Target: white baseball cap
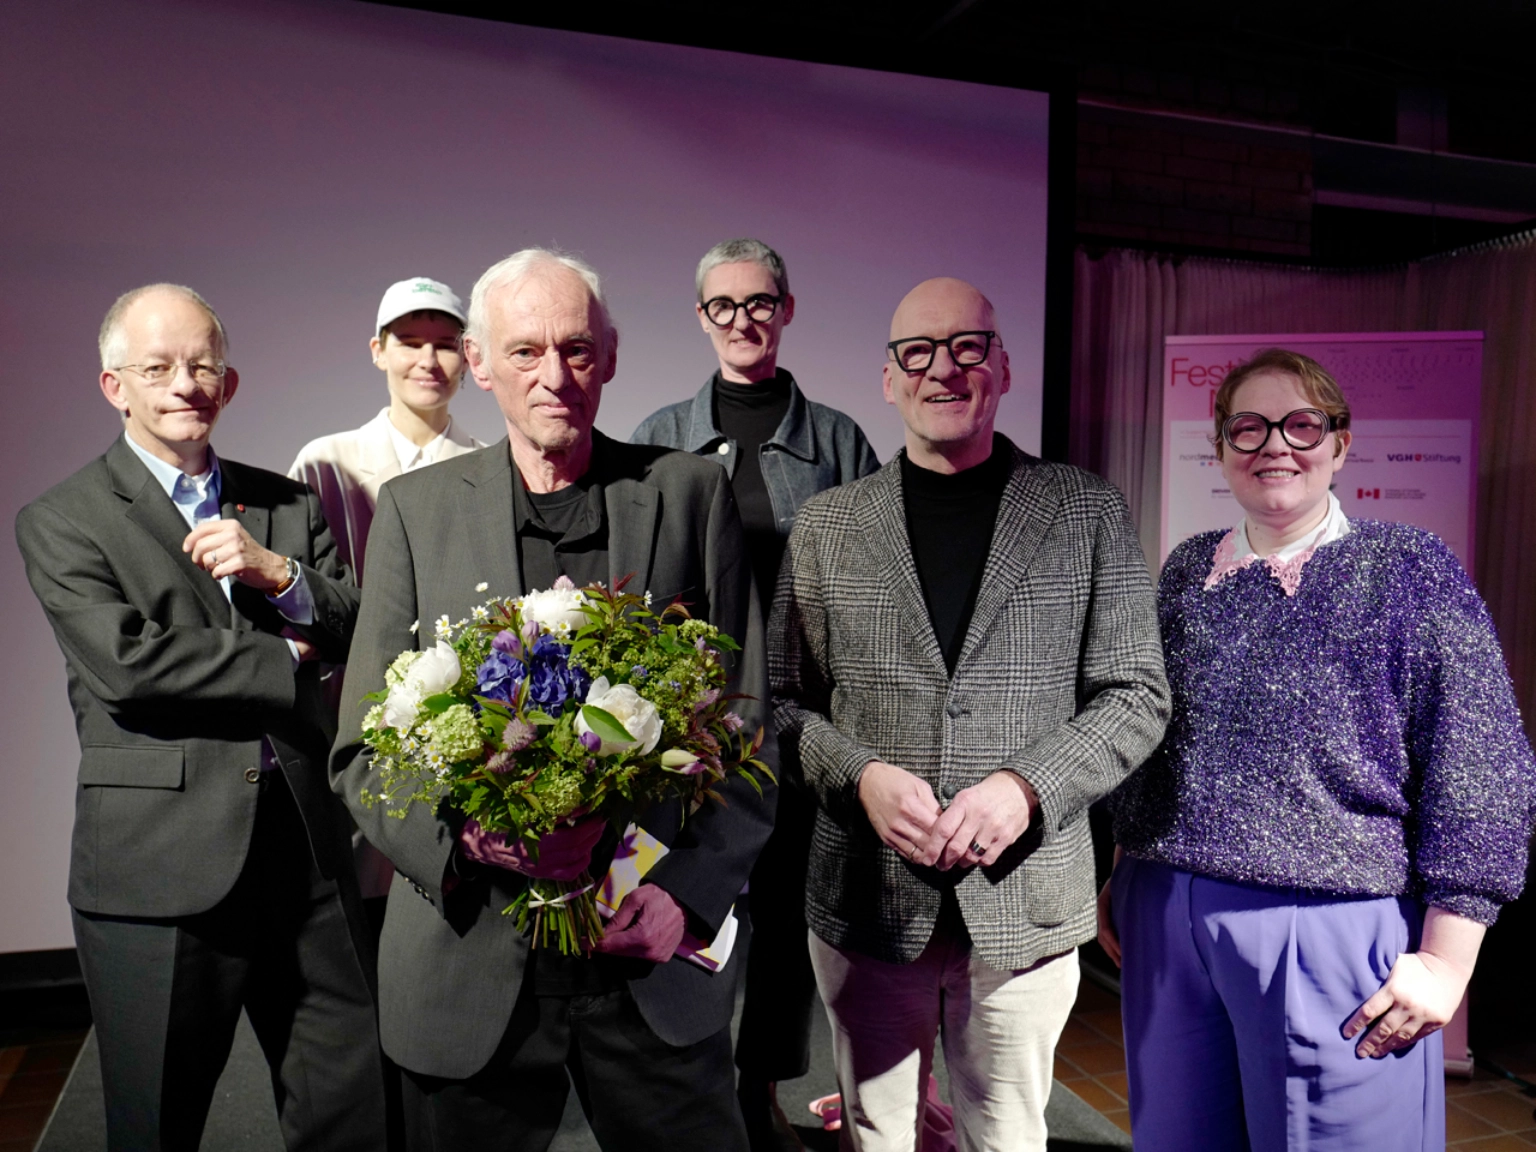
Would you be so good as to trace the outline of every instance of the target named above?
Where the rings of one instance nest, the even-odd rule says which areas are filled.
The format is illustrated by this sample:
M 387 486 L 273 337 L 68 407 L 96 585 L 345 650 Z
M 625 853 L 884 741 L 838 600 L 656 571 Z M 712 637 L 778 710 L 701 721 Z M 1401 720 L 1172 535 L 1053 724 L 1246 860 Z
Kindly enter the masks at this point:
M 389 324 L 403 316 L 417 311 L 428 310 L 441 311 L 456 318 L 463 326 L 467 321 L 461 300 L 447 285 L 426 277 L 415 277 L 392 284 L 386 291 L 380 303 L 374 333 L 378 333 Z

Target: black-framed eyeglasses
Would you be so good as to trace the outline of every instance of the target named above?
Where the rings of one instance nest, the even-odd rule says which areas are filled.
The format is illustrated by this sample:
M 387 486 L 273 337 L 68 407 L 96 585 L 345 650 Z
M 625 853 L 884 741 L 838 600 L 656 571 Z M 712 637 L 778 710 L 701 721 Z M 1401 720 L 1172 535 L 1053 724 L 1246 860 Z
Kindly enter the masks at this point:
M 210 361 L 182 361 L 167 363 L 154 363 L 138 365 L 119 365 L 113 371 L 131 370 L 153 385 L 169 384 L 175 377 L 179 368 L 185 366 L 190 376 L 198 385 L 211 386 L 223 379 L 227 371 L 227 365 L 221 360 Z
M 742 301 L 735 301 L 726 296 L 714 297 L 702 304 L 705 314 L 716 327 L 728 328 L 734 325 L 737 313 L 740 309 L 745 309 L 750 320 L 764 324 L 773 318 L 782 300 L 781 296 L 766 294 L 755 294 Z
M 887 346 L 890 357 L 907 373 L 915 374 L 927 371 L 931 366 L 938 348 L 945 347 L 956 367 L 968 367 L 978 365 L 987 359 L 993 341 L 999 339 L 995 330 L 958 332 L 946 338 L 917 337 L 891 341 Z
M 1257 453 L 1267 444 L 1273 431 L 1278 428 L 1285 443 L 1295 450 L 1304 451 L 1317 447 L 1329 433 L 1347 427 L 1347 418 L 1335 418 L 1316 408 L 1301 408 L 1288 413 L 1278 420 L 1269 420 L 1258 413 L 1240 412 L 1229 416 L 1223 423 L 1221 433 L 1223 441 L 1235 451 L 1246 454 Z

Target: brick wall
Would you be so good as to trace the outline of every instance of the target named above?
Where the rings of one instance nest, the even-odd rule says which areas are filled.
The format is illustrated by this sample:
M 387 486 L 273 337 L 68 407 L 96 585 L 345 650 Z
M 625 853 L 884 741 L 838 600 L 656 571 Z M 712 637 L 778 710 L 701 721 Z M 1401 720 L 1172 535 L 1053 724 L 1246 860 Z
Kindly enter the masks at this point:
M 1081 238 L 1124 240 L 1218 250 L 1310 256 L 1313 195 L 1312 156 L 1304 137 L 1293 148 L 1261 145 L 1224 137 L 1220 127 L 1191 126 L 1188 130 L 1129 123 L 1114 111 L 1079 105 L 1077 180 L 1077 231 Z

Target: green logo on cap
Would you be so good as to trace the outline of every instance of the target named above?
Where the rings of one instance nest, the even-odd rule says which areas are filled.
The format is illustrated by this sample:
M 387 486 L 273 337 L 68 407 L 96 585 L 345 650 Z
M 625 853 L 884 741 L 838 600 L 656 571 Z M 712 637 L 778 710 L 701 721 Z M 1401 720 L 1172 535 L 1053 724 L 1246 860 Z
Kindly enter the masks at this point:
M 437 294 L 437 290 L 435 286 L 427 282 L 418 282 L 413 286 L 412 291 L 416 293 L 422 293 Z

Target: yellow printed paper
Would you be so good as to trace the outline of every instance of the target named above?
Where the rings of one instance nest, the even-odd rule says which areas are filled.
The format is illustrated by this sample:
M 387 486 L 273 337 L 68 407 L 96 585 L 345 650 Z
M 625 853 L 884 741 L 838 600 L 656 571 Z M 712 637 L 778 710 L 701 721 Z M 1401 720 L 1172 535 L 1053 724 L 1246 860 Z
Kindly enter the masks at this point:
M 638 886 L 644 876 L 668 851 L 666 846 L 632 822 L 625 830 L 596 898 L 599 913 L 605 919 L 611 919 L 626 896 Z M 674 955 L 714 972 L 718 971 L 727 963 L 737 935 L 738 923 L 733 907 L 714 939 L 707 942 L 686 932 Z

